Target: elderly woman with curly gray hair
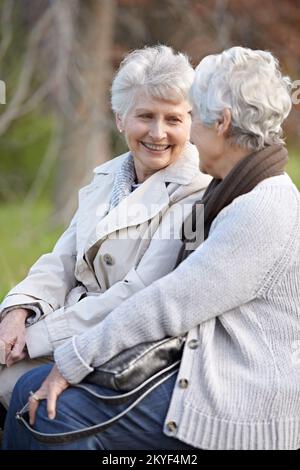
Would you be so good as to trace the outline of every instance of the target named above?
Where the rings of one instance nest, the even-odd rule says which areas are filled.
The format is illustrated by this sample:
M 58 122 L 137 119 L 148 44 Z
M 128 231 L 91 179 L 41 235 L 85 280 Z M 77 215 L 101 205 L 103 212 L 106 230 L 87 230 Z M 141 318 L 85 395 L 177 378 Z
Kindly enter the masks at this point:
M 6 425 L 4 448 L 9 449 L 187 449 L 298 449 L 300 444 L 300 363 L 294 348 L 299 338 L 300 289 L 300 198 L 298 190 L 284 171 L 288 156 L 282 138 L 282 124 L 291 109 L 290 80 L 280 74 L 278 63 L 271 53 L 236 47 L 204 58 L 197 68 L 191 94 L 193 105 L 191 139 L 200 152 L 201 170 L 214 177 L 203 197 L 184 222 L 183 241 L 176 269 L 126 300 L 94 328 L 74 337 L 55 350 L 55 368 L 44 366 L 25 375 L 15 387 Z M 30 390 L 36 393 L 29 400 L 29 418 L 36 431 L 48 434 L 71 431 L 109 419 L 116 412 L 114 408 L 98 402 L 96 398 L 86 396 L 84 391 L 72 386 L 81 382 L 98 366 L 109 360 L 120 352 L 141 343 L 179 335 L 187 335 L 179 372 L 154 390 L 122 419 L 102 433 L 63 445 L 42 444 L 16 422 L 15 415 L 27 402 Z M 193 237 L 204 219 L 204 241 L 197 246 Z M 104 393 L 103 388 L 94 386 L 97 393 Z M 116 328 L 123 333 L 116 338 Z

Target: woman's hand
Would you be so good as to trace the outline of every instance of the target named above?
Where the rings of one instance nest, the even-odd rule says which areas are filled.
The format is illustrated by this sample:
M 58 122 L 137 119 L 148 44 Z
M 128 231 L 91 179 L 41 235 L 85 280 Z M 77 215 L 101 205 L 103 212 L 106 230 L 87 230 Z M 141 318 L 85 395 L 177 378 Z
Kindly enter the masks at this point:
M 28 310 L 22 308 L 18 308 L 9 312 L 4 318 L 0 324 L 0 340 L 2 355 L 1 362 L 9 366 L 25 358 L 26 357 L 25 346 L 25 330 L 26 332 L 25 323 L 29 314 Z
M 36 392 L 32 393 L 29 399 L 29 417 L 30 425 L 34 425 L 35 421 L 36 413 L 39 405 L 39 401 L 45 399 L 47 400 L 47 411 L 49 419 L 54 419 L 56 415 L 56 404 L 58 396 L 66 389 L 71 385 L 67 381 L 61 374 L 58 369 L 56 364 L 52 369 L 50 373 L 40 387 Z

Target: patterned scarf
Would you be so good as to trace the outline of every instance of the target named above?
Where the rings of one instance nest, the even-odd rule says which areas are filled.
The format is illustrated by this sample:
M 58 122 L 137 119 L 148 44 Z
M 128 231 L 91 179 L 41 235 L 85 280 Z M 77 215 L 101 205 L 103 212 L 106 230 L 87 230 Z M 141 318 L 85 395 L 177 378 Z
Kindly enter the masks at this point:
M 132 192 L 132 186 L 136 180 L 136 175 L 133 158 L 130 153 L 124 160 L 120 168 L 115 177 L 112 191 L 112 195 L 110 203 L 110 210 L 117 206 L 120 202 Z

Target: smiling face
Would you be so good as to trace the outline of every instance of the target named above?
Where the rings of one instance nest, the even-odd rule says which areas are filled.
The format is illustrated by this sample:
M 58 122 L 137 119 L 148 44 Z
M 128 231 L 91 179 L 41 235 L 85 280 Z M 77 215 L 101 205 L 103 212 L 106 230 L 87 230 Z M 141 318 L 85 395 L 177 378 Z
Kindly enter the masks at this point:
M 170 101 L 166 101 L 149 97 L 145 94 L 140 94 L 135 101 L 135 105 L 128 113 L 123 121 L 117 116 L 117 127 L 124 131 L 127 144 L 133 156 L 138 182 L 142 182 L 157 171 L 162 169 L 174 162 L 182 155 L 186 143 L 189 139 L 191 120 L 190 111 L 192 106 L 185 100 L 175 103 Z

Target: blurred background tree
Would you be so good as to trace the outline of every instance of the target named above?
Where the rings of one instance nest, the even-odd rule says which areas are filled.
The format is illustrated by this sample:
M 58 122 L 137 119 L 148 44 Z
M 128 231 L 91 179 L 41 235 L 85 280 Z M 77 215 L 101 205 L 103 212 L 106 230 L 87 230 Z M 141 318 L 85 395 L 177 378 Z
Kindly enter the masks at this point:
M 295 80 L 300 79 L 300 4 L 297 0 L 188 0 L 0 0 L 0 79 L 6 83 L 6 105 L 0 104 L 0 299 L 10 287 L 26 275 L 27 270 L 40 254 L 51 249 L 76 208 L 77 190 L 92 178 L 92 168 L 124 151 L 125 145 L 116 132 L 109 102 L 109 88 L 114 71 L 128 51 L 148 45 L 163 43 L 187 53 L 195 66 L 205 56 L 235 45 L 268 50 L 277 56 L 285 73 Z M 300 153 L 299 104 L 295 103 L 285 126 L 290 156 L 288 171 L 300 189 Z

